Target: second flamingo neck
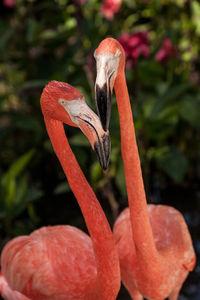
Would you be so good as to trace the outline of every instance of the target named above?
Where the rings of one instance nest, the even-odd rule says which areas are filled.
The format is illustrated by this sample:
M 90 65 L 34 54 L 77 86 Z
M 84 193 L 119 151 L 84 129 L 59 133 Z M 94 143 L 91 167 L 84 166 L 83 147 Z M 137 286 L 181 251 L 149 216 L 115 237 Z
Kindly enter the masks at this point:
M 121 134 L 121 148 L 122 156 L 124 164 L 126 184 L 127 188 L 128 199 L 130 211 L 130 217 L 132 228 L 132 232 L 134 243 L 140 255 L 142 255 L 144 259 L 148 261 L 153 255 L 157 256 L 157 252 L 155 247 L 152 230 L 150 223 L 143 181 L 140 161 L 136 139 L 134 126 L 131 107 L 129 98 L 128 91 L 126 84 L 125 76 L 122 72 L 116 79 L 115 84 L 115 91 L 116 95 L 119 114 Z
M 55 152 L 61 164 L 66 175 L 72 190 L 78 202 L 82 212 L 89 232 L 93 243 L 94 251 L 97 264 L 99 282 L 102 290 L 102 299 L 109 299 L 109 296 L 112 292 L 117 294 L 120 283 L 120 272 L 117 252 L 111 230 L 105 215 L 93 191 L 84 176 L 70 147 L 64 132 L 63 124 L 58 121 L 50 119 L 45 119 L 46 126 Z

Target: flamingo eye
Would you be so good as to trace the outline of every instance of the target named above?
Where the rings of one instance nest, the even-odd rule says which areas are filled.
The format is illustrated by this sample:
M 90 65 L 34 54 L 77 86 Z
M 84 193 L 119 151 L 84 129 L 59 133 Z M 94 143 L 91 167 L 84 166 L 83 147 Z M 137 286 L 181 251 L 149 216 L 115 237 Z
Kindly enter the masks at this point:
M 58 103 L 61 105 L 65 105 L 65 100 L 61 98 L 61 99 L 58 100 Z

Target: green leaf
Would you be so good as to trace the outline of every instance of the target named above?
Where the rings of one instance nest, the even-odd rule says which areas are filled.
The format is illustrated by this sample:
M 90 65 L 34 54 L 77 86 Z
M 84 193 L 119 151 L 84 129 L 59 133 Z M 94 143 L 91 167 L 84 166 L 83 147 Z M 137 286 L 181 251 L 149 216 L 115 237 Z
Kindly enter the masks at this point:
M 170 103 L 178 98 L 190 88 L 191 88 L 192 84 L 190 83 L 184 83 L 177 86 L 171 88 L 166 91 L 166 92 L 156 99 L 154 106 L 153 106 L 149 117 L 152 119 L 158 118 L 160 114 L 166 105 Z
M 23 178 L 19 178 L 21 179 L 17 181 L 16 192 L 15 194 L 13 203 L 16 207 L 20 206 L 23 199 L 24 198 L 27 191 L 27 182 L 25 177 L 21 177 Z
M 9 177 L 7 181 L 5 186 L 3 186 L 4 197 L 4 201 L 5 205 L 7 211 L 11 209 L 14 197 L 16 190 L 16 183 L 14 179 L 15 178 Z
M 200 98 L 194 97 L 188 97 L 183 103 L 183 105 L 180 112 L 181 117 L 199 130 L 200 130 L 200 114 L 199 116 L 200 108 Z
M 199 5 L 198 1 L 194 0 L 192 2 L 191 0 L 191 5 L 193 16 L 193 21 L 196 27 L 196 32 L 199 36 L 200 34 L 200 3 Z
M 23 211 L 26 207 L 27 203 L 26 199 L 27 191 L 27 182 L 25 177 L 21 177 L 20 180 L 17 181 L 17 185 L 16 192 L 13 199 L 11 212 L 12 216 L 17 216 L 21 213 L 23 212 Z
M 184 154 L 178 151 L 176 148 L 172 147 L 164 147 L 158 151 L 155 156 L 157 163 L 161 170 L 162 170 L 176 182 L 179 183 L 182 181 L 185 174 L 187 170 L 188 165 L 188 161 Z
M 67 181 L 65 181 L 61 183 L 55 188 L 54 193 L 55 194 L 60 194 L 68 192 L 70 189 L 70 187 Z
M 40 220 L 39 219 L 35 211 L 33 204 L 29 203 L 28 208 L 27 206 L 28 212 L 28 213 L 31 219 L 36 223 Z
M 65 25 L 65 29 L 70 30 L 76 27 L 77 25 L 76 19 L 74 18 L 68 18 L 65 22 L 64 27 Z
M 33 149 L 28 152 L 20 157 L 17 161 L 14 162 L 8 170 L 7 172 L 2 179 L 2 183 L 4 186 L 9 179 L 10 178 L 15 179 L 25 168 L 31 159 L 35 151 Z
M 40 29 L 40 23 L 33 19 L 34 18 L 29 18 L 27 23 L 26 30 L 27 31 L 26 34 L 26 39 L 28 43 L 33 43 L 37 36 L 37 33 L 39 33 Z
M 27 196 L 27 201 L 31 202 L 37 200 L 43 196 L 43 192 L 39 189 L 34 187 L 30 187 L 29 189 L 28 187 Z
M 95 161 L 92 165 L 90 169 L 91 176 L 92 182 L 96 182 L 101 178 L 102 174 L 102 170 L 100 165 L 99 162 Z
M 89 143 L 86 137 L 81 133 L 77 134 L 70 138 L 69 139 L 70 144 L 74 146 L 87 146 L 88 148 L 89 144 Z

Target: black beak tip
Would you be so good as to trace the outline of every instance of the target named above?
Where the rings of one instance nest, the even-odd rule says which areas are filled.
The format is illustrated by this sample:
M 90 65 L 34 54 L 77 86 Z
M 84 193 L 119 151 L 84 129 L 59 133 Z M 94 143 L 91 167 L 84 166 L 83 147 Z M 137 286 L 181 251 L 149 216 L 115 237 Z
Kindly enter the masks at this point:
M 105 156 L 105 160 L 107 163 L 107 167 L 109 164 L 110 155 L 111 145 L 110 138 L 109 134 L 104 134 L 104 136 L 102 137 L 104 152 Z
M 101 166 L 104 171 L 107 170 L 108 166 L 109 166 L 110 152 L 111 142 L 110 144 L 110 139 L 109 135 L 105 134 L 102 138 L 102 143 L 98 142 L 97 141 L 94 145 L 94 149 L 97 155 L 98 160 Z
M 103 171 L 106 171 L 108 167 L 108 165 L 102 167 Z

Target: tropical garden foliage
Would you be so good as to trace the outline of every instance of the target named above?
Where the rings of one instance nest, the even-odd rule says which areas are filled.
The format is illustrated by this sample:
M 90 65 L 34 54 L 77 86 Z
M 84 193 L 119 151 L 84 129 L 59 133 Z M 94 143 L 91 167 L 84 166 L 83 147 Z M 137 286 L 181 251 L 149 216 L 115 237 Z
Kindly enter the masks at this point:
M 108 0 L 103 2 L 95 0 L 4 0 L 0 5 L 0 165 L 0 235 L 1 247 L 9 239 L 17 235 L 26 234 L 43 225 L 56 224 L 69 224 L 85 229 L 84 221 L 61 168 L 53 152 L 44 124 L 39 101 L 42 90 L 47 82 L 54 79 L 67 82 L 76 87 L 83 93 L 89 105 L 95 110 L 94 99 L 95 65 L 93 53 L 100 41 L 106 37 L 111 36 L 119 40 L 125 49 L 127 59 L 126 70 L 127 81 L 133 112 L 148 202 L 169 204 L 179 209 L 184 215 L 189 226 L 197 253 L 200 254 L 200 236 L 197 229 L 200 224 L 199 174 L 200 88 L 200 5 L 198 0 L 128 0 L 120 1 Z M 105 174 L 101 169 L 86 139 L 77 128 L 66 128 L 66 132 L 73 150 L 88 180 L 97 194 L 112 226 L 115 217 L 127 204 L 127 199 L 120 148 L 120 130 L 116 102 L 114 97 L 110 129 L 112 145 L 110 168 Z M 200 299 L 200 263 L 183 287 L 181 299 Z M 118 299 L 129 299 L 123 290 Z

